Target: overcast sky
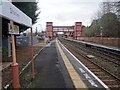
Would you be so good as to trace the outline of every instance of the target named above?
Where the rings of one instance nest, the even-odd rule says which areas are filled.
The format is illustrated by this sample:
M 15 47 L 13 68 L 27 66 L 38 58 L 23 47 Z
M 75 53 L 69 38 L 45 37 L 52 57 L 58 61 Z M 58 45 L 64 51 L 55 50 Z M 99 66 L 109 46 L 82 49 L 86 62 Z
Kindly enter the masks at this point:
M 40 8 L 41 12 L 39 16 L 39 18 L 37 24 L 35 26 L 39 27 L 40 29 L 42 24 L 42 26 L 43 30 L 46 26 L 46 22 L 53 22 L 53 25 L 62 25 L 60 26 L 69 25 L 74 25 L 75 22 L 82 22 L 83 25 L 88 26 L 90 25 L 92 20 L 93 16 L 98 9 L 99 5 L 102 0 L 37 0 L 39 1 L 38 6 Z M 41 24 L 41 25 L 37 26 L 39 24 Z

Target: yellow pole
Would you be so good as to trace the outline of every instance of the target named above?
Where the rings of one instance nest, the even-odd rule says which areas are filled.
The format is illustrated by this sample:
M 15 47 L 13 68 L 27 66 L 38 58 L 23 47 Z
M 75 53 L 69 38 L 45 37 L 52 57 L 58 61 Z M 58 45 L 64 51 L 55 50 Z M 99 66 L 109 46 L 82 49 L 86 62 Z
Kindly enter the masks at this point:
M 11 34 L 12 42 L 12 50 L 13 54 L 12 52 L 13 60 L 13 64 L 17 63 L 16 62 L 16 54 L 15 45 L 14 36 L 15 35 Z
M 15 40 L 14 38 L 14 34 L 11 34 L 12 46 L 12 54 L 13 58 L 12 56 L 13 60 L 13 64 L 17 63 L 16 62 L 16 54 L 15 43 L 14 39 Z M 13 21 L 10 21 L 10 23 L 12 27 L 12 30 L 14 28 L 14 24 Z

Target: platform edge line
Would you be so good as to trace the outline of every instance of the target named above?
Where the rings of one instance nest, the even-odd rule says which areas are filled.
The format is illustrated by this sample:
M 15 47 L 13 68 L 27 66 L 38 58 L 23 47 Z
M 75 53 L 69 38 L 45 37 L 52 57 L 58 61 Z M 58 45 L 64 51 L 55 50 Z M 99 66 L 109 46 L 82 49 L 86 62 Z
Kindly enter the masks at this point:
M 73 58 L 79 62 L 91 75 L 98 80 L 99 83 L 102 83 L 100 84 L 108 90 L 110 90 L 110 88 L 105 84 L 93 73 L 81 62 L 68 50 L 60 41 L 59 42 L 66 51 L 67 49 L 67 52 L 73 56 Z
M 75 87 L 75 88 L 79 90 L 79 88 L 81 88 L 87 89 L 87 87 L 80 77 L 78 73 L 76 71 L 73 66 L 70 62 L 65 54 L 62 49 L 59 45 L 57 41 L 56 42 L 57 46 L 62 58 L 64 62 L 70 76 L 70 77 L 72 80 Z M 79 80 L 78 79 L 79 83 L 73 78 L 73 75 L 70 75 L 73 73 L 70 73 L 65 61 L 65 58 L 69 61 L 66 61 L 70 63 L 72 67 L 75 72 L 74 72 L 77 76 Z M 63 53 L 65 57 L 63 58 Z M 60 51 L 61 51 L 62 52 L 60 52 Z M 80 86 L 81 86 L 82 87 L 80 87 Z

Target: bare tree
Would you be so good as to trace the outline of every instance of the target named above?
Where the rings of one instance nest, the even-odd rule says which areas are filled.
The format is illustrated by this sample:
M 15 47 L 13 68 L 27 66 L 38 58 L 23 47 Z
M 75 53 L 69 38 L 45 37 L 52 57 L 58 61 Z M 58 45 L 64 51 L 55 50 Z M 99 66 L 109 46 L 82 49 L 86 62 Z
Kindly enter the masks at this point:
M 120 1 L 116 2 L 114 2 L 114 7 L 115 13 L 117 16 L 120 22 Z
M 101 8 L 103 15 L 107 13 L 114 12 L 114 7 L 113 9 L 114 3 L 115 2 L 109 2 L 108 0 L 104 0 L 106 1 L 101 3 Z

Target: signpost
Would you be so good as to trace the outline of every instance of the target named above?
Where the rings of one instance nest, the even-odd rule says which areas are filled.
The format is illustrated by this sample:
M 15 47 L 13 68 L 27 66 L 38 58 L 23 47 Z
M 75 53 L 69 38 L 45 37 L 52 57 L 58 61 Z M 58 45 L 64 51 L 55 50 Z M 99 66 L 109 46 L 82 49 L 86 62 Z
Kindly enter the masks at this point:
M 1 15 L 4 19 L 5 18 L 9 20 L 13 20 L 12 21 L 20 24 L 23 25 L 30 27 L 32 26 L 32 19 L 30 18 L 15 6 L 10 2 L 7 0 L 3 0 L 0 6 L 0 17 Z
M 19 34 L 19 26 L 15 25 L 14 24 L 12 29 L 12 25 L 9 23 L 8 22 L 9 34 Z
M 14 29 L 14 25 L 13 21 L 10 21 L 10 25 L 11 27 L 9 31 L 14 31 L 12 33 L 10 32 L 9 33 L 11 34 L 12 46 L 12 56 L 13 60 L 12 65 L 12 72 L 13 84 L 13 88 L 20 88 L 19 78 L 19 74 L 18 63 L 16 63 L 16 54 L 15 43 L 14 39 L 15 41 L 14 37 L 15 31 L 14 33 L 15 30 Z
M 32 55 L 32 80 L 34 77 L 34 64 L 33 53 L 34 55 L 33 50 L 34 52 L 33 48 L 33 44 L 32 41 L 33 43 L 32 39 L 33 41 L 32 36 L 32 19 L 30 18 L 20 10 L 16 7 L 10 2 L 8 0 L 4 0 L 4 1 L 0 3 L 0 17 L 5 18 L 11 21 L 10 22 L 8 25 L 9 27 L 9 34 L 11 34 L 12 46 L 12 56 L 13 60 L 12 65 L 12 72 L 13 84 L 13 88 L 15 88 L 19 89 L 20 87 L 19 78 L 18 63 L 16 61 L 16 54 L 14 36 L 15 34 L 19 34 L 19 27 L 15 25 L 14 26 L 14 22 L 18 23 L 19 24 L 24 25 L 31 28 L 31 39 Z
M 100 27 L 101 31 L 100 32 L 101 40 L 101 44 L 103 44 L 103 27 Z

